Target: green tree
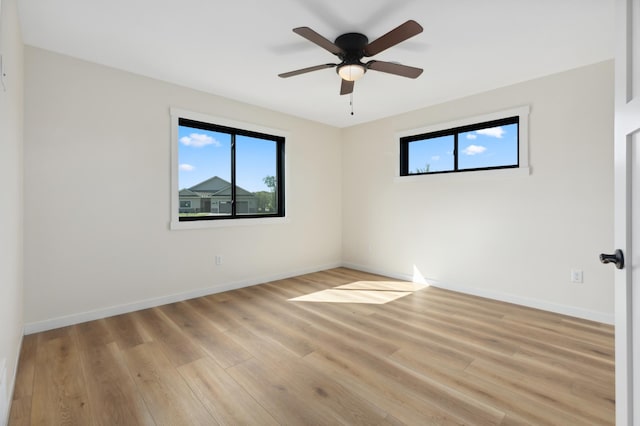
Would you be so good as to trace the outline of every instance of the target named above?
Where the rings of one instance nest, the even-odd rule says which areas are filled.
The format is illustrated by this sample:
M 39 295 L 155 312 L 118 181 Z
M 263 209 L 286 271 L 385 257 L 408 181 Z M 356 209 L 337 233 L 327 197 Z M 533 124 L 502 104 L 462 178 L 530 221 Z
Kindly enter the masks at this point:
M 266 186 L 270 188 L 271 192 L 275 192 L 277 183 L 276 180 L 275 176 L 265 176 L 267 177 L 263 178 L 263 181 Z
M 430 170 L 430 164 L 428 163 L 427 162 L 424 168 L 416 168 L 415 173 L 428 173 Z
M 273 196 L 271 192 L 263 191 L 259 191 L 254 193 L 255 198 L 256 196 L 258 212 L 269 212 L 273 210 Z
M 262 179 L 264 183 L 270 190 L 270 199 L 268 203 L 265 203 L 265 208 L 269 209 L 264 211 L 276 211 L 276 196 L 277 182 L 275 176 L 267 176 Z

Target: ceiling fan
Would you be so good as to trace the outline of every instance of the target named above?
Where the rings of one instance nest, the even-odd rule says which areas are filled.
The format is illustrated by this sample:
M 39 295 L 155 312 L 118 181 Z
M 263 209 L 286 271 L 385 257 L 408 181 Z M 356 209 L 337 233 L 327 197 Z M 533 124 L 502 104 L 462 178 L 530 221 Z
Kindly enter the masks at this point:
M 340 63 L 328 63 L 279 74 L 282 79 L 327 68 L 337 67 L 337 72 L 342 79 L 340 94 L 343 95 L 352 93 L 354 88 L 354 82 L 363 76 L 367 70 L 373 70 L 410 78 L 417 78 L 423 71 L 422 69 L 391 62 L 373 60 L 363 63 L 361 58 L 373 56 L 422 32 L 423 28 L 415 20 L 409 20 L 370 43 L 365 35 L 358 33 L 347 33 L 339 36 L 333 43 L 307 26 L 295 28 L 292 31 L 335 55 L 340 59 Z

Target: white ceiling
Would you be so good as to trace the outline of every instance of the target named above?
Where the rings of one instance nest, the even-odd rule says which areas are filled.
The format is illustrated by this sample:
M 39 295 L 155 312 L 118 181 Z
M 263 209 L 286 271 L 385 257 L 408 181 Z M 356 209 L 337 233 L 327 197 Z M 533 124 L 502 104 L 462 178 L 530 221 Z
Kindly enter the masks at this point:
M 344 127 L 385 117 L 588 64 L 613 58 L 614 0 L 235 0 L 18 0 L 24 43 L 30 45 L 339 127 Z M 370 71 L 354 86 L 354 116 L 350 115 L 349 96 L 339 96 L 340 79 L 332 68 L 284 79 L 276 74 L 314 65 L 337 62 L 335 56 L 292 32 L 293 27 L 308 26 L 332 41 L 345 32 L 362 32 L 372 41 L 409 19 L 414 19 L 424 27 L 424 32 L 372 58 L 424 68 L 424 73 L 416 80 Z

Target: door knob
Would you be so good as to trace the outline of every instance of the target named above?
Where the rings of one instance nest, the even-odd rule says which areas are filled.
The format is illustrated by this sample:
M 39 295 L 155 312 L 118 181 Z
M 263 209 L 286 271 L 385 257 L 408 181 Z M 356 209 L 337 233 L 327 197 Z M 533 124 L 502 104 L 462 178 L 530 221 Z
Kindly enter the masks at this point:
M 617 269 L 624 269 L 624 258 L 622 250 L 616 249 L 615 254 L 607 254 L 601 253 L 599 256 L 600 260 L 603 264 L 614 263 Z

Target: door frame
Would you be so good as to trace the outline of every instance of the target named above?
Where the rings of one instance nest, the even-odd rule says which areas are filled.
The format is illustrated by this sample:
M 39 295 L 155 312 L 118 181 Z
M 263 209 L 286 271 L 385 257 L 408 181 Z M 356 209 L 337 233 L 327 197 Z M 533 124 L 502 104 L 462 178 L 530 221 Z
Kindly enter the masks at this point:
M 616 0 L 615 90 L 614 159 L 614 244 L 625 253 L 627 267 L 615 271 L 615 371 L 616 393 L 616 425 L 640 426 L 640 364 L 633 361 L 640 358 L 640 295 L 633 292 L 633 281 L 638 279 L 634 274 L 634 268 L 638 268 L 633 251 L 633 224 L 640 228 L 640 218 L 634 219 L 632 209 L 634 197 L 640 197 L 639 188 L 632 188 L 632 181 L 640 171 L 638 167 L 633 165 L 634 155 L 640 155 L 640 106 L 640 69 L 633 69 L 640 64 L 640 0 Z

